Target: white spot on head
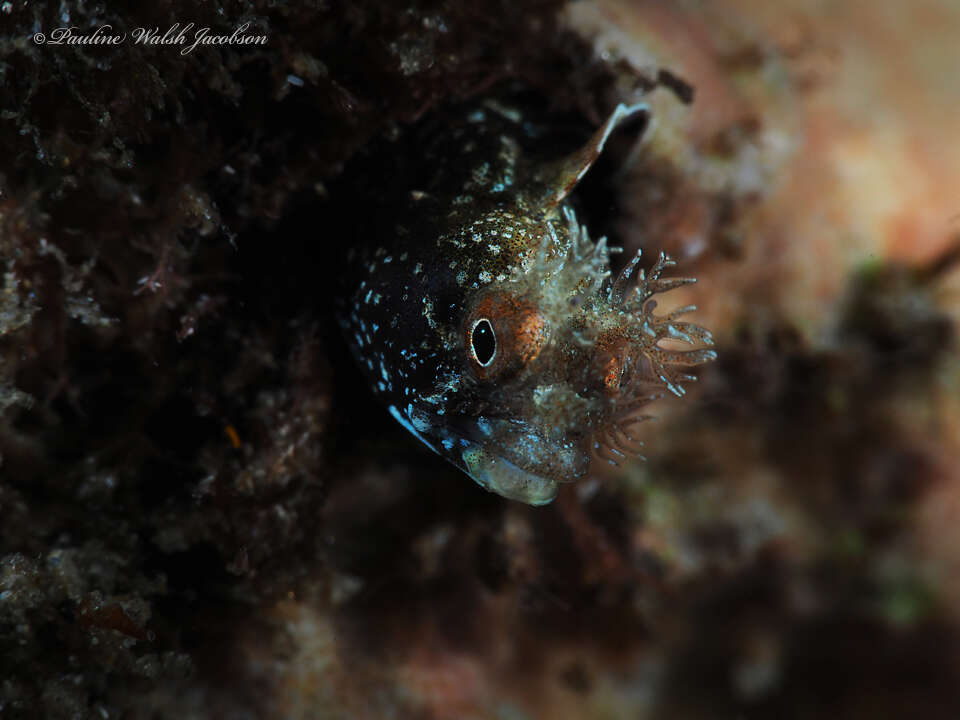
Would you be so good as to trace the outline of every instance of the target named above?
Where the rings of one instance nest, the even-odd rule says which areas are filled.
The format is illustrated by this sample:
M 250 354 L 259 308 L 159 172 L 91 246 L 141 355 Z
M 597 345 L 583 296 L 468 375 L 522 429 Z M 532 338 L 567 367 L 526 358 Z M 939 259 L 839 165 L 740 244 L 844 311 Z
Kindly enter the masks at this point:
M 412 424 L 419 432 L 429 432 L 431 425 L 424 413 L 412 412 L 410 414 Z M 408 408 L 412 407 L 410 404 Z
M 409 422 L 410 421 L 400 413 L 395 406 L 391 405 L 387 409 L 395 419 L 405 428 L 418 439 L 437 454 L 439 454 L 438 450 Z M 408 410 L 413 407 L 408 405 Z
M 422 314 L 426 319 L 428 324 L 432 329 L 436 329 L 438 325 L 433 315 L 433 304 L 424 297 L 423 302 L 424 308 Z

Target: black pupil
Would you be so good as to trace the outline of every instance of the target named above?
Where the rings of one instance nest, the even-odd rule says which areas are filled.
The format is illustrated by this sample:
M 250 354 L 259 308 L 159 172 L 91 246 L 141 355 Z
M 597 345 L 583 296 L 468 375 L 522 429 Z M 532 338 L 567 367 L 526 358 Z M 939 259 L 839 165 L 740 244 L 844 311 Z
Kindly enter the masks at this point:
M 472 334 L 472 345 L 475 356 L 479 363 L 483 366 L 487 366 L 493 359 L 496 349 L 496 341 L 492 326 L 487 320 L 481 320 L 475 327 Z

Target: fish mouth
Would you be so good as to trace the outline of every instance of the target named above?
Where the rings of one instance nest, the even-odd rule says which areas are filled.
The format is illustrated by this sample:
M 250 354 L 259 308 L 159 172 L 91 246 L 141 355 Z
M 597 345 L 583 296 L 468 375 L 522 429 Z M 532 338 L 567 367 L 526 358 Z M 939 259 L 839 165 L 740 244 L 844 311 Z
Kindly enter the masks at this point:
M 584 476 L 589 469 L 590 455 L 576 441 L 552 439 L 528 422 L 522 421 L 482 417 L 475 420 L 463 418 L 457 424 L 456 431 L 461 439 L 459 451 L 459 464 L 472 479 L 486 489 L 508 498 L 534 505 L 549 504 L 557 494 L 560 483 L 572 481 Z
M 556 497 L 560 483 L 573 481 L 587 474 L 592 456 L 583 438 L 553 437 L 530 422 L 505 418 L 438 415 L 410 405 L 405 415 L 392 405 L 390 411 L 398 421 L 427 446 L 462 470 L 483 488 L 507 498 L 533 505 L 546 505 Z
M 520 501 L 535 506 L 548 504 L 556 497 L 559 487 L 557 480 L 530 472 L 522 469 L 503 456 L 493 454 L 480 445 L 472 443 L 461 452 L 461 460 L 468 475 L 483 488 L 507 498 Z

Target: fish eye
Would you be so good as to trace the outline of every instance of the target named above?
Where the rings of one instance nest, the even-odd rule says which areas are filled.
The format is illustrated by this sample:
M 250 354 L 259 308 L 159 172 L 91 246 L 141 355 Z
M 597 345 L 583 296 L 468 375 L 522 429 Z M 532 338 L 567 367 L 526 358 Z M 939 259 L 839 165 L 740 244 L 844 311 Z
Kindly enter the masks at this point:
M 485 318 L 481 318 L 475 322 L 471 331 L 470 341 L 471 353 L 480 366 L 485 368 L 490 366 L 493 361 L 496 354 L 497 346 L 496 336 L 489 320 Z

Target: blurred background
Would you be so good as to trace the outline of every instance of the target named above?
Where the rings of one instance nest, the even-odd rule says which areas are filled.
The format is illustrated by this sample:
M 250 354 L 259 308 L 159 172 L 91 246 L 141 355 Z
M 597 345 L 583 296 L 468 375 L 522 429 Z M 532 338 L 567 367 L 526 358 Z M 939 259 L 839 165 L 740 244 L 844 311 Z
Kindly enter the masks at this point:
M 142 6 L 10 1 L 0 10 L 0 718 L 24 718 L 955 718 L 960 716 L 960 155 L 960 3 L 953 0 L 655 2 L 651 0 L 320 2 L 297 8 L 257 0 Z M 698 284 L 667 296 L 715 333 L 718 355 L 683 399 L 665 399 L 642 429 L 646 459 L 600 468 L 541 509 L 493 497 L 418 444 L 379 407 L 353 365 L 330 315 L 340 252 L 363 202 L 342 179 L 353 162 L 388 164 L 407 133 L 450 107 L 521 89 L 537 112 L 592 128 L 618 101 L 648 100 L 655 123 L 642 145 L 618 139 L 618 162 L 598 166 L 582 201 L 587 222 L 630 251 L 669 252 Z M 133 29 L 191 23 L 226 34 L 246 22 L 267 44 L 207 46 L 183 56 L 176 47 L 132 43 Z M 69 25 L 87 33 L 108 23 L 129 37 L 118 46 L 38 46 L 31 36 Z

